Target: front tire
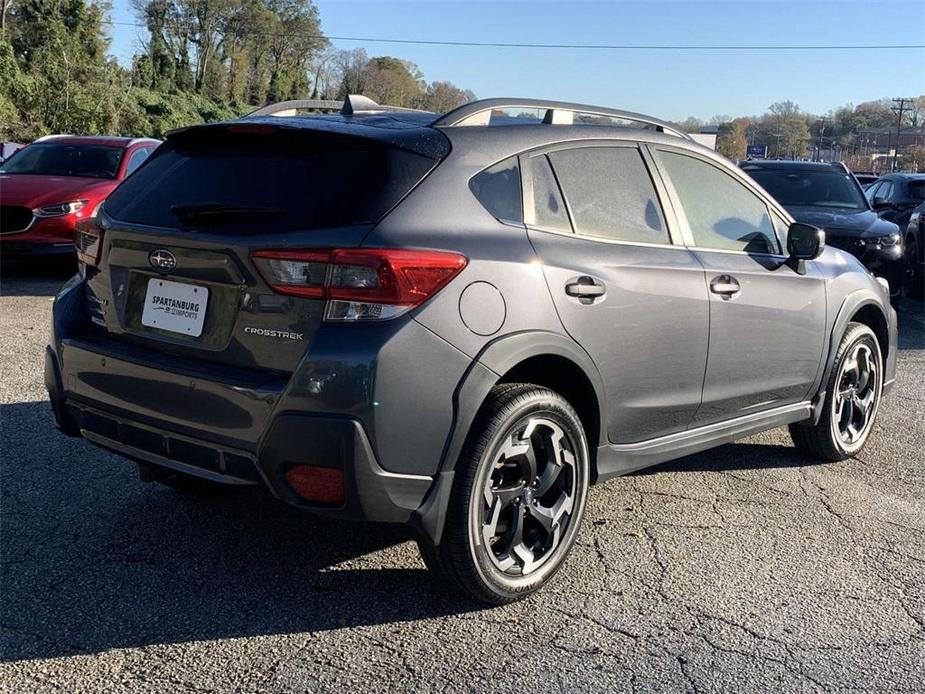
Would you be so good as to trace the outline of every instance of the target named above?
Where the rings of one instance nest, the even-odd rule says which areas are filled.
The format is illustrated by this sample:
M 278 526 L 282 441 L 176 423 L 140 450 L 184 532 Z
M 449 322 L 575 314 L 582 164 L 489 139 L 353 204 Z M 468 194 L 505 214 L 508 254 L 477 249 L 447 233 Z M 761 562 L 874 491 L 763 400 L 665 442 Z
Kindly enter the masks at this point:
M 590 459 L 584 430 L 576 412 L 563 397 L 547 389 L 529 384 L 504 384 L 493 389 L 477 418 L 459 461 L 440 546 L 421 539 L 418 543 L 426 565 L 444 576 L 453 587 L 478 601 L 495 605 L 510 603 L 534 593 L 547 583 L 562 565 L 575 542 L 584 510 L 590 478 Z
M 801 423 L 790 425 L 789 430 L 794 443 L 798 449 L 814 457 L 833 462 L 844 460 L 858 453 L 866 443 L 876 418 L 882 393 L 883 360 L 877 337 L 867 325 L 850 322 L 839 346 L 834 366 L 827 385 L 821 418 L 817 424 Z

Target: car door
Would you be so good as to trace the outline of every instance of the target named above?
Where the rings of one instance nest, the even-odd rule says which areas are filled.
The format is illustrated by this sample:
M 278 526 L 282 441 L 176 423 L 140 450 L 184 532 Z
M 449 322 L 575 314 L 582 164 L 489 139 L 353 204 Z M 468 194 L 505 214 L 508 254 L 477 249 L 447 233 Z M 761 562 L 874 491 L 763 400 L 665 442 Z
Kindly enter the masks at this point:
M 701 406 L 692 421 L 695 427 L 801 401 L 809 397 L 809 391 L 817 375 L 823 348 L 826 319 L 825 284 L 820 270 L 814 261 L 804 262 L 802 272 L 786 264 L 779 236 L 787 237 L 785 217 L 771 205 L 750 180 L 731 167 L 687 150 L 659 146 L 653 150 L 688 246 L 705 268 L 710 310 L 709 353 Z
M 673 215 L 665 210 L 645 154 L 636 143 L 591 145 L 584 143 L 521 156 L 524 175 L 525 215 L 529 237 L 542 263 L 546 281 L 564 328 L 592 357 L 604 382 L 607 434 L 612 443 L 636 442 L 685 429 L 699 406 L 707 352 L 708 324 L 708 300 L 701 266 L 692 253 L 672 240 Z

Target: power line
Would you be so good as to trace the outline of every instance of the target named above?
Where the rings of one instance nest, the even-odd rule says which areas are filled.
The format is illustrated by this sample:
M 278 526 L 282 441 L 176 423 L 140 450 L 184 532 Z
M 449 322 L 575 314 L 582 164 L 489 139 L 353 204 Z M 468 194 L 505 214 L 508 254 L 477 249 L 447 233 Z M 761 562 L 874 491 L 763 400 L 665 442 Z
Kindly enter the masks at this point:
M 305 33 L 282 33 L 247 31 L 236 31 L 235 34 L 242 35 L 288 38 L 298 37 L 323 40 L 371 43 L 460 47 L 547 49 L 673 51 L 737 51 L 752 50 L 785 51 L 878 50 L 918 50 L 925 49 L 925 44 L 836 45 L 699 45 L 695 44 L 681 45 L 635 44 L 561 44 L 493 42 L 384 38 L 345 36 L 335 36 Z M 146 24 L 114 21 L 102 21 L 105 25 L 134 27 L 147 29 Z

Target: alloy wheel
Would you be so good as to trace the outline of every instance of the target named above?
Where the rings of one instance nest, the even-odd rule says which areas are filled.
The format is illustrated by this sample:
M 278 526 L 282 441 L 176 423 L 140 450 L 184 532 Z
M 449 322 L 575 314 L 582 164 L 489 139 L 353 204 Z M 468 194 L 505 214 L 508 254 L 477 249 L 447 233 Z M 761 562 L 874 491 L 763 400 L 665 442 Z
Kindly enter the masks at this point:
M 849 357 L 843 361 L 834 399 L 834 423 L 839 437 L 844 445 L 853 446 L 863 440 L 872 422 L 876 409 L 880 388 L 880 374 L 878 368 L 878 360 L 869 344 L 861 342 L 854 346 Z
M 507 575 L 522 576 L 532 573 L 546 562 L 555 552 L 572 522 L 576 496 L 577 473 L 574 443 L 559 424 L 547 417 L 533 416 L 519 426 L 495 453 L 491 469 L 483 486 L 479 517 L 482 538 L 494 566 Z

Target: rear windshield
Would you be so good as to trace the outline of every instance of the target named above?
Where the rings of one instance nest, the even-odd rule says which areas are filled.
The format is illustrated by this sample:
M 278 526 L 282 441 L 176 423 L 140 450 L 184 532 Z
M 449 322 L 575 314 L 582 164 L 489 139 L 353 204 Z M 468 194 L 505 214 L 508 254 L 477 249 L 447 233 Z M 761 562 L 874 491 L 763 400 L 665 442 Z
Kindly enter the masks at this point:
M 851 175 L 839 172 L 777 169 L 747 169 L 748 173 L 784 207 L 801 206 L 813 206 L 857 210 L 869 209 L 865 199 Z
M 55 143 L 35 143 L 19 151 L 4 162 L 0 169 L 0 173 L 46 175 L 69 177 L 84 177 L 108 179 L 115 179 L 125 148 L 100 145 L 67 144 Z
M 120 221 L 166 227 L 220 225 L 230 231 L 281 231 L 350 225 L 377 221 L 429 172 L 436 160 L 373 140 L 330 133 L 284 131 L 276 135 L 214 134 L 200 131 L 199 136 L 170 141 L 158 149 L 148 162 L 114 192 L 106 202 L 107 213 Z

